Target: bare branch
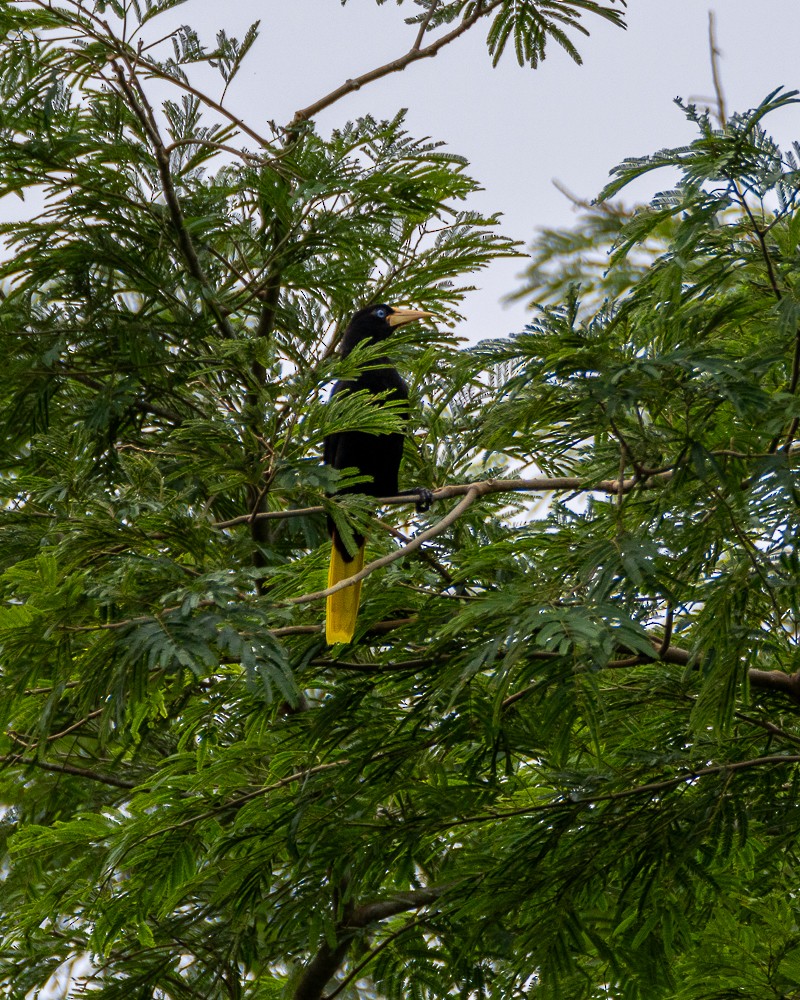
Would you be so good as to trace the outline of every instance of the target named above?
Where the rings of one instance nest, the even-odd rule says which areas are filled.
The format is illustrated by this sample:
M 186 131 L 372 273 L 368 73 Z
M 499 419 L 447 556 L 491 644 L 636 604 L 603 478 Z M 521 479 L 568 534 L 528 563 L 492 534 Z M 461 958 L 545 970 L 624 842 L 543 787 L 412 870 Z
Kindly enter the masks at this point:
M 721 126 L 724 126 L 727 120 L 726 103 L 719 70 L 719 60 L 721 52 L 717 45 L 715 12 L 709 9 L 709 42 L 712 78 L 716 98 L 717 112 L 717 118 Z
M 635 488 L 646 489 L 655 488 L 670 481 L 673 475 L 671 469 L 651 475 L 645 479 L 634 477 L 624 479 L 621 483 L 618 479 L 595 482 L 579 477 L 541 477 L 500 480 L 491 479 L 471 483 L 450 485 L 433 491 L 432 503 L 467 495 L 472 489 L 477 488 L 480 496 L 506 492 L 568 492 L 572 493 L 593 492 L 614 495 L 631 492 Z M 228 520 L 213 523 L 213 527 L 223 529 L 249 523 L 253 520 L 290 518 L 325 513 L 323 505 L 303 508 L 263 512 L 256 514 L 244 514 Z M 415 496 L 403 495 L 394 497 L 375 498 L 375 506 L 398 506 L 418 503 Z
M 493 0 L 486 6 L 477 4 L 472 15 L 464 19 L 456 28 L 424 47 L 419 47 L 418 43 L 421 39 L 418 33 L 417 41 L 404 55 L 383 65 L 347 81 L 324 97 L 297 112 L 288 127 L 290 131 L 349 94 L 358 90 L 365 85 L 392 73 L 402 71 L 410 64 L 420 59 L 434 57 L 444 47 L 466 32 L 479 20 L 501 5 L 506 0 Z
M 399 559 L 418 548 L 426 541 L 442 532 L 459 518 L 481 493 L 477 486 L 473 486 L 468 491 L 465 497 L 443 518 L 431 528 L 420 533 L 407 544 L 397 550 L 369 563 L 358 573 L 324 590 L 291 599 L 286 603 L 293 604 L 308 603 L 322 599 L 366 577 L 377 570 Z

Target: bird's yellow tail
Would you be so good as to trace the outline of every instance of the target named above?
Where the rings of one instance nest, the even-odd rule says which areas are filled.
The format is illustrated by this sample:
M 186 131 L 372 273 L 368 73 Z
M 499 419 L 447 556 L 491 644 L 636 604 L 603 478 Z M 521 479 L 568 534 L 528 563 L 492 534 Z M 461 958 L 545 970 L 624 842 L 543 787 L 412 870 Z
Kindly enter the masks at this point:
M 329 645 L 337 643 L 348 643 L 352 640 L 358 612 L 361 587 L 361 580 L 327 597 L 326 611 L 326 640 Z M 365 542 L 361 545 L 353 560 L 344 559 L 335 542 L 332 547 L 328 579 L 328 588 L 359 572 L 363 567 L 364 562 Z

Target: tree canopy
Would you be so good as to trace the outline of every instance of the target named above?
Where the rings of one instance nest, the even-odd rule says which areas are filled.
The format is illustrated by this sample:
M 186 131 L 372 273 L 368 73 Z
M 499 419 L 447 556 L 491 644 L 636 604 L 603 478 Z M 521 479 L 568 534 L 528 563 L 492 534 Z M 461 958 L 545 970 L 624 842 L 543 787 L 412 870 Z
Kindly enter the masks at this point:
M 696 136 L 687 146 L 625 161 L 573 233 L 541 233 L 524 293 L 536 299 L 529 328 L 508 339 L 458 346 L 458 311 L 476 272 L 518 246 L 466 203 L 476 186 L 463 159 L 391 122 L 362 118 L 323 136 L 313 117 L 344 94 L 484 27 L 495 60 L 508 48 L 534 67 L 554 40 L 571 52 L 589 14 L 622 24 L 618 5 L 581 0 L 421 0 L 407 4 L 412 43 L 404 57 L 353 80 L 263 134 L 194 82 L 197 64 L 217 69 L 226 88 L 258 37 L 220 34 L 211 48 L 187 25 L 163 35 L 159 20 L 176 2 L 21 0 L 0 7 L 0 195 L 23 206 L 0 229 L 2 456 L 0 530 L 0 852 L 0 984 L 9 997 L 66 996 L 231 1000 L 412 997 L 726 1000 L 800 996 L 800 923 L 796 899 L 800 740 L 797 433 L 800 426 L 800 147 L 782 152 L 768 135 L 766 119 L 798 101 L 783 89 L 720 123 L 693 105 L 682 107 Z M 413 415 L 402 471 L 408 485 L 437 486 L 431 512 L 417 516 L 410 501 L 329 496 L 347 477 L 320 466 L 321 441 L 331 430 L 393 430 L 403 416 L 357 395 L 326 402 L 328 384 L 372 364 L 382 347 L 338 357 L 335 344 L 351 312 L 371 301 L 412 302 L 439 315 L 437 327 L 399 331 L 391 348 L 412 389 Z M 321 622 L 329 544 L 324 515 L 367 534 L 369 557 L 355 642 L 327 648 Z M 627 210 L 614 200 L 631 180 L 664 167 L 678 180 L 646 206 Z

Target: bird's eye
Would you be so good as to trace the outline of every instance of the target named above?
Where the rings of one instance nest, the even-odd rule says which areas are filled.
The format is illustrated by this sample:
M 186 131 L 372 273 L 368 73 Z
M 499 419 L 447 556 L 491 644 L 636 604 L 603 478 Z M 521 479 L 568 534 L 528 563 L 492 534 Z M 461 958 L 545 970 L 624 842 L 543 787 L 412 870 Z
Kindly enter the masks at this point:
M 375 315 L 379 318 L 384 320 L 387 316 L 387 311 L 384 307 L 380 307 L 375 310 Z

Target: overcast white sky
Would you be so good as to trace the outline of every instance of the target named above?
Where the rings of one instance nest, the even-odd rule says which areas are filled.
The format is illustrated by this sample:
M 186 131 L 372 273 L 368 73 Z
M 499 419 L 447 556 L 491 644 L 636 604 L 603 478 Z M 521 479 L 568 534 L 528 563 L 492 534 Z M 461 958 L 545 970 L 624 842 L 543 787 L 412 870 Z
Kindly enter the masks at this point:
M 368 86 L 336 104 L 317 120 L 323 132 L 365 112 L 385 118 L 406 106 L 411 134 L 445 140 L 452 150 L 469 158 L 472 173 L 485 188 L 476 207 L 488 212 L 502 211 L 507 234 L 528 242 L 537 226 L 571 224 L 573 208 L 551 183 L 556 178 L 580 197 L 593 198 L 605 183 L 610 169 L 625 157 L 692 140 L 695 132 L 672 102 L 675 97 L 700 98 L 713 94 L 708 47 L 708 4 L 697 0 L 629 0 L 627 32 L 587 17 L 592 37 L 576 39 L 585 64 L 578 66 L 555 45 L 537 71 L 519 67 L 510 51 L 494 70 L 484 44 L 485 30 L 479 26 L 432 58 Z M 209 42 L 217 26 L 238 34 L 253 20 L 261 18 L 261 35 L 227 100 L 252 123 L 274 119 L 279 123 L 347 79 L 405 52 L 416 30 L 403 22 L 412 5 L 351 0 L 343 8 L 338 0 L 236 0 L 228 5 L 209 0 L 193 0 L 174 15 L 193 24 Z M 747 110 L 777 86 L 799 87 L 800 0 L 715 0 L 715 10 L 723 80 L 729 110 Z M 528 316 L 524 306 L 502 307 L 500 300 L 519 286 L 520 261 L 503 261 L 477 278 L 482 287 L 465 304 L 469 339 L 501 335 L 521 327 Z M 774 116 L 770 129 L 783 144 L 800 137 L 800 108 L 788 108 Z M 638 194 L 644 195 L 670 183 L 656 174 Z

